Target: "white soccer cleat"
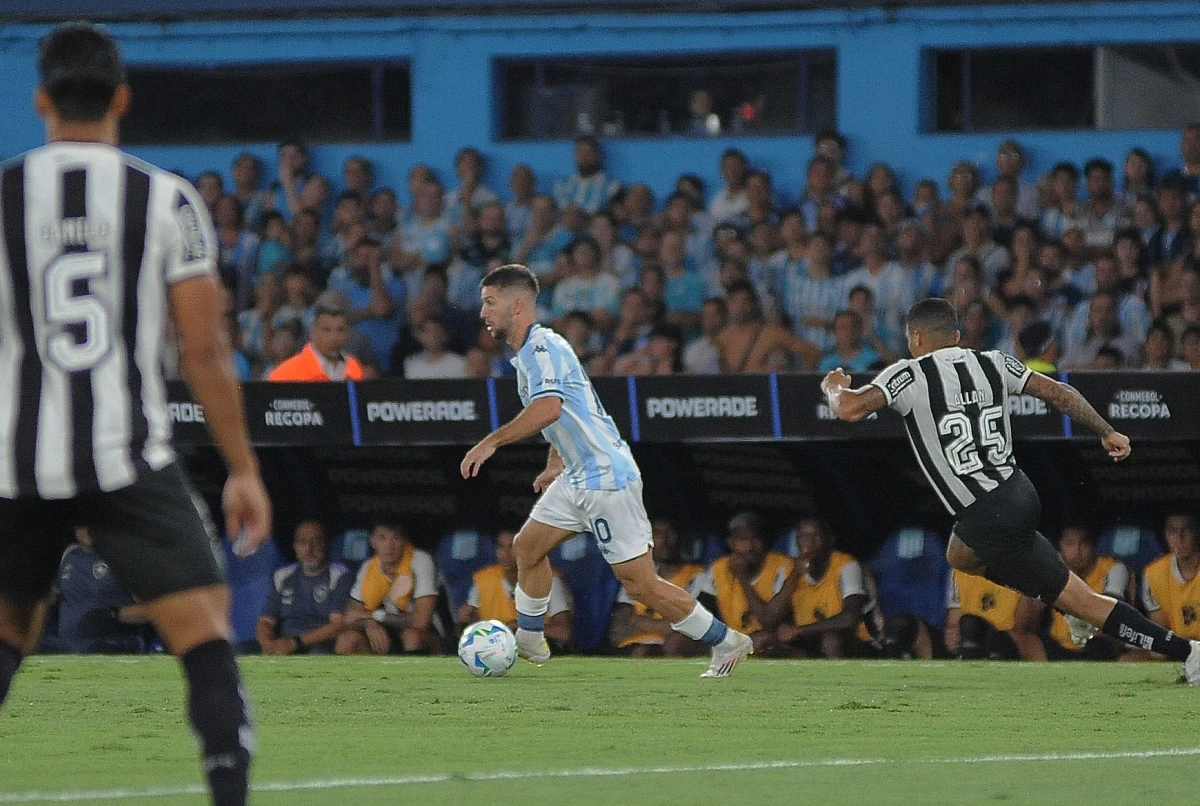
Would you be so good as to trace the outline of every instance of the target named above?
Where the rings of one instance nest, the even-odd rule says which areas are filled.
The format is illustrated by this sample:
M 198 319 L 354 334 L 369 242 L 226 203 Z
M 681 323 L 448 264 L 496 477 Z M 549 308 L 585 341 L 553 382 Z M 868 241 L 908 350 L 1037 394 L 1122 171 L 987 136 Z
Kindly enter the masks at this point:
M 1196 686 L 1200 684 L 1200 641 L 1193 640 L 1191 643 L 1191 651 L 1188 657 L 1183 664 L 1183 677 L 1188 684 Z
M 1068 614 L 1064 614 L 1064 618 L 1069 628 L 1072 642 L 1077 646 L 1083 647 L 1098 631 L 1096 627 L 1085 620 L 1079 618 Z
M 734 639 L 726 650 L 715 646 L 712 651 L 712 658 L 709 668 L 699 676 L 708 679 L 717 678 L 724 678 L 730 676 L 740 662 L 753 652 L 753 642 L 749 636 L 730 630 Z
M 539 667 L 546 663 L 551 657 L 550 646 L 542 633 L 540 639 L 533 639 L 520 630 L 516 633 L 518 656 L 523 659 Z

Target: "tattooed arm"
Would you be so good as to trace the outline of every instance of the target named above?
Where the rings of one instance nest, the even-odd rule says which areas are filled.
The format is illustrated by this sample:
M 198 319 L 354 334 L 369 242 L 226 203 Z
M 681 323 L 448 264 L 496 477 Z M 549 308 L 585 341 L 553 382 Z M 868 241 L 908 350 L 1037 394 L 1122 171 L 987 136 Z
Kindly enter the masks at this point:
M 1086 426 L 1101 437 L 1102 444 L 1114 461 L 1120 461 L 1128 457 L 1130 453 L 1129 438 L 1116 431 L 1076 389 L 1068 384 L 1058 382 L 1040 373 L 1034 372 L 1029 378 L 1024 391 L 1047 402 L 1059 411 L 1069 416 L 1074 421 Z

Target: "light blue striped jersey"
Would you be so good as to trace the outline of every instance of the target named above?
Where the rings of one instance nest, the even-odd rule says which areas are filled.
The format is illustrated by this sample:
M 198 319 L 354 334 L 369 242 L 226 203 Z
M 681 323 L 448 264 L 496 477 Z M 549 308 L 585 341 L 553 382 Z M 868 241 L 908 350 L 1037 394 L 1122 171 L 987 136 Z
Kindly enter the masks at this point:
M 531 327 L 522 346 L 510 361 L 517 370 L 518 391 L 522 403 L 528 406 L 532 400 L 549 395 L 557 396 L 563 401 L 560 418 L 541 432 L 562 458 L 566 480 L 575 489 L 598 490 L 619 490 L 640 478 L 640 472 L 627 444 L 621 436 L 612 419 L 605 411 L 585 371 L 568 342 L 553 330 L 535 323 Z

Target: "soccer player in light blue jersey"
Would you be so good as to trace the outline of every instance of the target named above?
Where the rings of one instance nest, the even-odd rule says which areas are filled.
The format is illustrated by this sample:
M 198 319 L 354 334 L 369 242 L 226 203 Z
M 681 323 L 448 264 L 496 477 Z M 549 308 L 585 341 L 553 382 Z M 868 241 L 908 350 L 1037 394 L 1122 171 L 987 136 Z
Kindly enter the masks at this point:
M 651 526 L 643 504 L 640 472 L 628 446 L 604 409 L 574 351 L 562 336 L 535 321 L 535 305 L 539 289 L 535 275 L 525 266 L 513 264 L 494 269 L 481 281 L 481 317 L 494 337 L 513 347 L 519 394 L 525 407 L 514 419 L 487 436 L 467 453 L 460 466 L 463 478 L 472 478 L 499 447 L 522 440 L 540 431 L 550 444 L 547 466 L 532 483 L 540 497 L 514 543 L 519 576 L 514 596 L 518 614 L 518 654 L 539 666 L 551 657 L 543 632 L 552 579 L 548 555 L 553 548 L 579 532 L 591 532 L 618 579 L 631 597 L 664 616 L 678 632 L 712 647 L 712 662 L 702 678 L 726 678 L 752 650 L 751 639 L 721 622 L 688 593 L 657 575 L 651 554 Z

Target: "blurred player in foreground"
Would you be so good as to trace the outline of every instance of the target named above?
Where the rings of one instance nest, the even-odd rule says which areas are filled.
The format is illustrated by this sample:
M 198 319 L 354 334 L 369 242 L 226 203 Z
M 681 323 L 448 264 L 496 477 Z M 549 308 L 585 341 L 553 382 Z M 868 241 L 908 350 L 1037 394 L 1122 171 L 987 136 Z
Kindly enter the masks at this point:
M 0 165 L 0 507 L 0 702 L 41 628 L 44 605 L 64 549 L 80 523 L 92 531 L 96 551 L 119 583 L 137 599 L 172 653 L 180 659 L 187 682 L 189 722 L 199 742 L 212 799 L 217 806 L 239 806 L 246 802 L 253 735 L 230 638 L 229 591 L 215 557 L 207 516 L 185 479 L 171 447 L 162 360 L 168 316 L 179 336 L 180 365 L 230 471 L 222 496 L 229 535 L 244 534 L 237 550 L 253 551 L 270 533 L 270 505 L 247 433 L 241 398 L 221 320 L 223 297 L 216 280 L 217 244 L 204 202 L 187 182 L 117 150 L 118 123 L 131 104 L 121 55 L 109 34 L 84 22 L 53 29 L 40 43 L 35 107 L 46 124 L 47 144 Z

